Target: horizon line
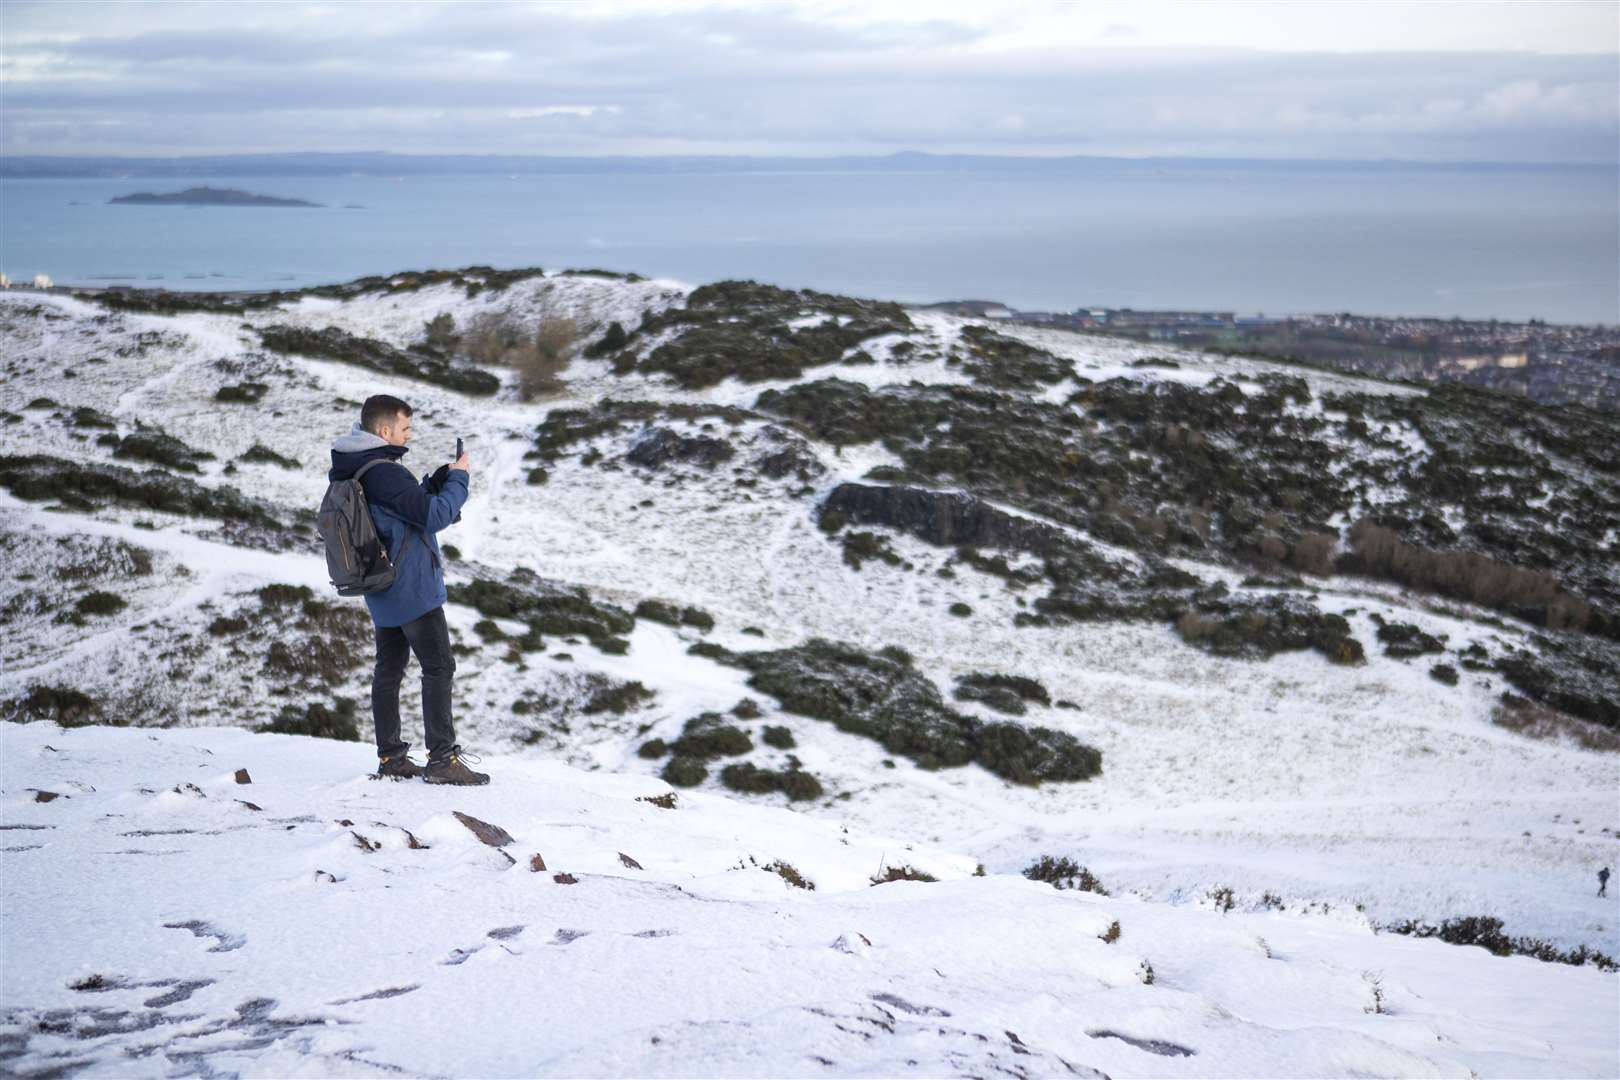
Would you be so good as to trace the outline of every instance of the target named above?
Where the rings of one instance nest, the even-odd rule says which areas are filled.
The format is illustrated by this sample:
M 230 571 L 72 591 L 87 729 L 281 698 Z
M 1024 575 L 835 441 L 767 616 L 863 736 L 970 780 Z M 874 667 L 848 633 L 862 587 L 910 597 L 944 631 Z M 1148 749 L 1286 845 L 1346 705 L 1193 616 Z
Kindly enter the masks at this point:
M 171 154 L 9 153 L 0 156 L 0 176 L 9 171 L 5 166 L 21 161 L 77 162 L 182 162 L 230 159 L 376 157 L 412 160 L 447 159 L 526 162 L 784 161 L 810 163 L 826 161 L 880 162 L 897 159 L 978 160 L 1031 163 L 1097 161 L 1132 163 L 1171 162 L 1289 164 L 1335 164 L 1433 166 L 1480 166 L 1522 168 L 1620 168 L 1620 160 L 1558 160 L 1536 161 L 1469 158 L 1441 158 L 1195 155 L 1183 154 L 1052 154 L 1026 153 L 940 152 L 913 149 L 867 153 L 797 154 L 790 153 L 536 154 L 456 151 L 452 152 L 357 149 L 353 150 L 294 150 L 206 152 Z

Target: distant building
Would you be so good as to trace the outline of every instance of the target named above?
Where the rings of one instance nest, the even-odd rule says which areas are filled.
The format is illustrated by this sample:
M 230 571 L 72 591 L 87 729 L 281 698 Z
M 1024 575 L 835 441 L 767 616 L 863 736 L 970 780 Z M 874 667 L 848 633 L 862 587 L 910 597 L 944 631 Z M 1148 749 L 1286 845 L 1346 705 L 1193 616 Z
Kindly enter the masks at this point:
M 33 279 L 33 287 L 43 289 L 49 289 L 53 287 L 53 282 L 49 275 L 41 273 L 35 275 Z
M 1109 312 L 1108 320 L 1110 324 L 1118 326 L 1153 327 L 1180 326 L 1229 326 L 1234 323 L 1235 312 L 1163 311 L 1140 311 L 1127 309 Z
M 0 288 L 7 289 L 11 287 L 10 277 L 0 272 Z

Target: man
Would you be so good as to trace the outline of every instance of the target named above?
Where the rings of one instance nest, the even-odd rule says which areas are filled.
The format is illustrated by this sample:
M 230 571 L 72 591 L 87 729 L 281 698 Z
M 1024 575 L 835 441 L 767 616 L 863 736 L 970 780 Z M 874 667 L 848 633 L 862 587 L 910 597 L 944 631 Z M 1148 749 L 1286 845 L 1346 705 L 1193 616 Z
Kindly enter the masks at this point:
M 455 669 L 443 607 L 447 599 L 437 533 L 456 520 L 468 496 L 469 460 L 466 454 L 418 482 L 401 462 L 412 435 L 412 407 L 397 397 L 376 394 L 365 401 L 358 424 L 334 442 L 329 482 L 350 479 L 371 460 L 384 461 L 360 478 L 372 519 L 397 573 L 388 589 L 364 597 L 374 623 L 377 655 L 370 696 L 379 758 L 378 777 L 406 778 L 419 776 L 431 784 L 487 784 L 489 776 L 467 768 L 455 739 L 451 703 L 452 677 Z M 411 761 L 400 731 L 399 686 L 412 652 L 422 669 L 422 704 L 428 756 L 426 768 Z

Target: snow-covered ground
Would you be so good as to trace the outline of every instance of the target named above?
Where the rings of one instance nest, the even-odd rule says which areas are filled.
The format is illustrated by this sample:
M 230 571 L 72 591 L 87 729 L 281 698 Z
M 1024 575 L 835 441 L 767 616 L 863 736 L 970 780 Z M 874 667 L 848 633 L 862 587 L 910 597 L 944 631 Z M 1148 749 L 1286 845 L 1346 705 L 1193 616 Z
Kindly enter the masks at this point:
M 217 455 L 197 478 L 311 510 L 325 487 L 326 449 L 371 392 L 392 391 L 417 405 L 413 466 L 431 469 L 463 435 L 473 456 L 472 500 L 445 540 L 487 577 L 525 566 L 628 607 L 647 597 L 695 605 L 716 617 L 711 634 L 639 621 L 623 657 L 561 642 L 515 666 L 472 631 L 479 614 L 453 604 L 459 733 L 496 779 L 476 793 L 364 782 L 368 747 L 215 729 L 278 705 L 245 677 L 227 716 L 221 690 L 238 665 L 203 629 L 268 583 L 327 586 L 312 552 L 244 550 L 215 535 L 217 523 L 131 510 L 56 512 L 0 492 L 8 556 L 0 590 L 0 703 L 47 683 L 112 694 L 140 684 L 196 730 L 153 732 L 6 726 L 0 775 L 0 825 L 56 825 L 2 833 L 4 1002 L 27 1055 L 0 1067 L 37 1072 L 59 1049 L 107 1074 L 184 1072 L 207 1047 L 207 1069 L 262 1075 L 355 1073 L 719 1075 L 973 1073 L 1164 1075 L 1617 1075 L 1620 976 L 1371 932 L 1370 923 L 1497 915 L 1508 932 L 1620 955 L 1620 898 L 1596 899 L 1596 869 L 1620 864 L 1620 760 L 1564 742 L 1529 740 L 1490 723 L 1498 677 L 1466 670 L 1455 688 L 1370 646 L 1366 665 L 1345 669 L 1303 652 L 1260 663 L 1211 658 L 1157 625 L 1014 626 L 1027 597 L 963 564 L 936 576 L 953 553 L 898 535 L 890 543 L 914 571 L 873 560 L 856 572 L 810 518 L 822 494 L 893 459 L 881 446 L 811 448 L 826 470 L 802 496 L 795 481 L 739 488 L 728 470 L 640 470 L 619 461 L 637 433 L 601 437 L 602 463 L 558 462 L 543 486 L 524 482 L 534 430 L 547 412 L 608 398 L 750 406 L 769 383 L 695 391 L 577 360 L 565 396 L 539 403 L 473 398 L 323 360 L 265 355 L 242 324 L 304 323 L 407 344 L 441 311 L 463 321 L 493 306 L 576 318 L 589 336 L 681 300 L 685 286 L 553 277 L 469 299 L 450 287 L 235 316 L 111 316 L 71 298 L 4 297 L 5 355 L 0 452 L 103 461 L 107 453 L 27 403 L 40 396 L 109 413 L 126 436 L 143 422 Z M 1085 784 L 1015 787 L 976 767 L 930 773 L 829 725 L 780 713 L 735 670 L 685 653 L 699 639 L 738 649 L 792 646 L 811 636 L 906 649 L 943 690 L 969 671 L 1028 675 L 1077 708 L 1035 708 L 1028 718 L 1102 749 L 1104 774 Z M 713 782 L 670 813 L 633 800 L 666 789 L 636 745 L 753 696 L 828 792 L 810 803 L 730 795 Z M 1001 327 L 1074 362 L 1077 375 L 1204 382 L 1284 370 L 1322 391 L 1421 392 L 1342 376 L 1087 337 Z M 154 574 L 110 583 L 130 607 L 82 626 L 64 625 L 27 604 L 64 564 L 57 542 L 119 542 L 151 553 Z M 1368 583 L 1321 579 L 1319 601 L 1371 644 L 1374 613 L 1464 643 L 1522 640 L 1524 630 Z M 640 681 L 657 696 L 643 709 L 536 732 L 511 706 L 522 697 L 566 698 L 590 674 Z M 916 315 L 919 360 L 811 370 L 870 385 L 962 382 L 942 358 L 967 320 L 930 313 Z M 1015 876 L 1043 854 L 1072 857 L 1100 876 L 1115 898 L 1056 891 Z M 94 973 L 133 982 L 217 980 L 168 1007 L 141 1006 L 173 988 L 73 992 L 67 985 Z M 516 836 L 514 870 L 449 816 L 459 808 Z M 884 860 L 934 872 L 942 883 L 865 886 Z M 163 924 L 196 920 L 247 942 L 224 953 Z M 257 407 L 215 403 L 218 386 L 255 379 L 271 388 Z M 806 894 L 748 863 L 790 862 L 819 886 Z M 257 442 L 299 465 L 224 465 Z M 752 421 L 724 431 L 750 458 L 769 437 Z M 526 869 L 533 851 L 581 880 L 566 888 Z M 1175 1044 L 1197 1054 L 1171 1057 L 1094 1031 Z M 75 1009 L 56 1033 L 36 1023 L 50 1009 Z M 1209 892 L 1230 887 L 1238 910 L 1216 913 Z M 367 671 L 335 691 L 365 702 Z M 1390 1011 L 1365 1014 L 1376 980 Z M 1094 940 L 1116 918 L 1124 930 L 1113 946 Z M 128 839 L 121 832 L 180 828 L 197 831 Z M 255 786 L 234 789 L 229 772 L 246 766 Z M 73 796 L 36 806 L 30 787 Z M 383 848 L 366 853 L 338 818 Z M 1155 354 L 1181 368 L 1130 367 Z M 405 828 L 432 848 L 403 847 Z
M 494 1076 L 1602 1076 L 1615 1074 L 1614 975 L 1375 933 L 1355 913 L 1229 913 L 1062 890 L 1001 873 L 979 877 L 960 854 L 849 830 L 788 810 L 681 792 L 670 810 L 642 800 L 669 792 L 660 781 L 505 755 L 485 761 L 501 782 L 475 790 L 367 780 L 368 748 L 215 728 L 155 732 L 33 724 L 0 728 L 5 922 L 0 1063 L 11 1075 Z M 905 865 L 941 879 L 869 885 L 879 868 Z M 502 828 L 512 842 L 490 847 L 455 814 Z M 799 889 L 768 868 L 786 863 L 815 888 Z

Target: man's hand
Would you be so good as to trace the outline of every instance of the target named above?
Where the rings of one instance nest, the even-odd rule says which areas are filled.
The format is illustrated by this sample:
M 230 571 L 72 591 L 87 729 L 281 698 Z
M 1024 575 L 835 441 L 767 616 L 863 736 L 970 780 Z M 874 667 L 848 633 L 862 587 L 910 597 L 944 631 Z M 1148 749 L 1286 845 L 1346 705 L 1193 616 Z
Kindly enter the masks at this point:
M 465 450 L 449 468 L 471 473 L 470 472 L 470 465 L 469 458 Z

